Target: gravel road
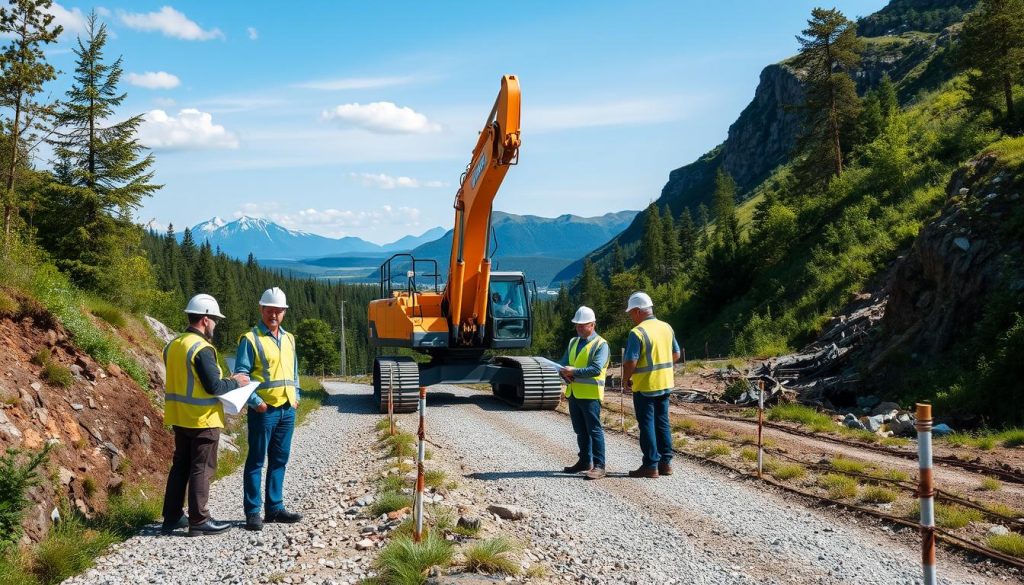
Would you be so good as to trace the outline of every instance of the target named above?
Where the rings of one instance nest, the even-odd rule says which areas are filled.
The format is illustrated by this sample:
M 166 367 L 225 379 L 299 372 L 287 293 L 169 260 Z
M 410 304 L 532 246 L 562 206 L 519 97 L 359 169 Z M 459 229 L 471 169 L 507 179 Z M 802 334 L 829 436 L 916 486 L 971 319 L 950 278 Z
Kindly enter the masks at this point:
M 677 457 L 674 476 L 652 480 L 627 478 L 624 471 L 637 467 L 641 452 L 636 440 L 614 434 L 607 435 L 609 478 L 594 482 L 559 472 L 575 459 L 575 441 L 567 417 L 553 412 L 513 412 L 492 397 L 456 387 L 434 387 L 428 398 L 428 438 L 435 446 L 435 458 L 427 466 L 446 467 L 461 485 L 448 504 L 484 508 L 489 504 L 513 504 L 530 510 L 527 519 L 503 522 L 485 514 L 488 529 L 512 534 L 527 546 L 526 557 L 547 570 L 532 583 L 727 584 L 772 583 L 918 584 L 919 552 L 877 528 L 816 511 Z M 89 572 L 66 582 L 78 584 L 173 583 L 356 583 L 366 575 L 374 554 L 357 550 L 354 543 L 373 530 L 375 521 L 356 514 L 354 505 L 372 489 L 369 480 L 384 466 L 374 448 L 376 415 L 366 385 L 326 383 L 332 400 L 296 432 L 285 487 L 286 504 L 307 516 L 301 525 L 268 525 L 261 534 L 236 529 L 219 536 L 196 538 L 158 536 L 156 524 L 114 549 Z M 240 471 L 213 484 L 210 506 L 215 517 L 242 523 Z M 997 583 L 968 567 L 943 566 L 940 560 L 941 583 Z M 415 415 L 400 415 L 404 429 L 415 429 Z

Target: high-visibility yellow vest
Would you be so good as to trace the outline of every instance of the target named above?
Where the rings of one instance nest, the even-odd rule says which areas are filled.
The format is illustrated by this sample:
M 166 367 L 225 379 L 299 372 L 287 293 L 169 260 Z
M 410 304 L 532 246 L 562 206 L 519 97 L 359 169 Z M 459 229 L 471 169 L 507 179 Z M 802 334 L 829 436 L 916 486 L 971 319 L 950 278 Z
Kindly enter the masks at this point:
M 604 390 L 608 362 L 606 358 L 598 375 L 593 378 L 576 378 L 566 385 L 565 395 L 575 397 L 579 399 L 592 399 L 603 400 Z M 578 347 L 580 340 L 578 336 L 569 343 L 568 362 L 569 366 L 577 369 L 587 367 L 590 362 L 591 355 L 607 343 L 601 336 L 597 336 L 582 348 Z
M 168 343 L 163 351 L 166 374 L 166 383 L 164 407 L 164 424 L 188 428 L 222 428 L 224 424 L 224 413 L 221 401 L 213 395 L 208 393 L 200 381 L 195 365 L 196 354 L 207 347 L 213 349 L 216 360 L 216 349 L 202 336 L 188 330 Z M 218 375 L 222 374 L 218 364 Z
M 632 377 L 632 392 L 654 392 L 670 389 L 674 386 L 673 369 L 673 343 L 674 333 L 670 325 L 657 319 L 647 319 L 632 329 L 631 335 L 635 333 L 639 338 L 641 343 L 641 353 Z
M 249 341 L 256 353 L 255 359 L 249 376 L 251 380 L 260 382 L 256 392 L 269 406 L 278 407 L 290 402 L 293 408 L 297 406 L 296 389 L 298 385 L 298 373 L 295 366 L 296 353 L 294 336 L 280 328 L 280 347 L 270 335 L 262 332 L 259 327 L 254 327 L 242 336 Z

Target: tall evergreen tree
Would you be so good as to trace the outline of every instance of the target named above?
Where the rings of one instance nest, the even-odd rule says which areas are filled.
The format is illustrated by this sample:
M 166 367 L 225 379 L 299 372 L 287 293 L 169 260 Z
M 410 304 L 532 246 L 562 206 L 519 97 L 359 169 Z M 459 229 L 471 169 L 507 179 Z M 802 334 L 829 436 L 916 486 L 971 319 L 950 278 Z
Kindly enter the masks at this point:
M 681 261 L 684 266 L 689 265 L 695 256 L 697 251 L 697 231 L 692 218 L 689 208 L 685 207 L 684 208 L 680 218 L 679 235 L 680 251 Z
M 740 237 L 739 221 L 736 212 L 735 200 L 736 196 L 736 183 L 724 169 L 719 169 L 716 178 L 716 187 L 713 200 L 715 223 L 715 236 L 716 242 L 735 248 L 739 245 Z
M 1 156 L 4 177 L 3 197 L 4 247 L 5 257 L 9 248 L 9 239 L 19 206 L 16 185 L 19 169 L 27 166 L 25 153 L 36 145 L 39 138 L 36 132 L 45 129 L 53 113 L 53 104 L 35 100 L 45 83 L 56 78 L 56 70 L 46 60 L 44 46 L 55 42 L 63 30 L 60 25 L 53 25 L 52 0 L 11 0 L 8 7 L 0 7 L 0 35 L 10 39 L 0 54 L 0 106 L 12 110 L 10 121 L 6 123 L 4 151 Z
M 656 283 L 663 281 L 664 252 L 665 242 L 659 208 L 652 202 L 645 211 L 645 225 L 640 256 L 640 263 L 642 271 Z
M 1024 80 L 1024 0 L 982 0 L 977 7 L 968 17 L 960 34 L 957 55 L 960 66 L 967 71 L 973 97 L 976 103 L 989 107 L 997 112 L 1004 109 L 1007 128 L 1014 128 L 1017 122 L 1014 101 L 1014 86 Z M 998 104 L 1002 100 L 1002 109 Z
M 703 250 L 707 248 L 710 240 L 709 235 L 710 213 L 708 207 L 703 202 L 698 205 L 698 229 L 700 233 L 699 244 L 700 249 Z
M 662 217 L 663 231 L 665 238 L 664 267 L 664 277 L 666 281 L 671 280 L 679 271 L 682 260 L 682 256 L 679 235 L 670 207 L 667 204 L 663 209 Z
M 884 73 L 876 90 L 882 115 L 886 121 L 890 120 L 895 114 L 899 112 L 899 103 L 896 89 L 888 73 Z
M 612 275 L 620 273 L 626 270 L 625 262 L 623 252 L 618 240 L 614 240 L 611 265 L 611 273 Z
M 581 299 L 581 303 L 597 310 L 602 306 L 605 286 L 598 275 L 597 270 L 590 258 L 585 258 L 584 260 L 579 282 L 579 290 Z
M 814 8 L 807 27 L 797 39 L 801 48 L 794 64 L 805 71 L 806 98 L 802 109 L 804 113 L 803 127 L 799 146 L 807 164 L 805 171 L 809 178 L 826 180 L 843 172 L 844 130 L 854 124 L 860 111 L 860 104 L 855 85 L 848 72 L 859 66 L 862 43 L 856 35 L 856 25 L 836 9 Z

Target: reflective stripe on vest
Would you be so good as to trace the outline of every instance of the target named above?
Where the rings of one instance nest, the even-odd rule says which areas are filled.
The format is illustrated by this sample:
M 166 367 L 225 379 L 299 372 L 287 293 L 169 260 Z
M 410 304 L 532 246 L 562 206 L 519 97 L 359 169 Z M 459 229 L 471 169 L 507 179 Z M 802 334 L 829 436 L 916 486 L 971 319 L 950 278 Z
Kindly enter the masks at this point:
M 670 325 L 657 319 L 649 319 L 642 322 L 633 329 L 640 339 L 641 343 L 641 353 L 632 377 L 633 387 L 633 392 L 654 392 L 670 389 L 674 386 L 672 353 L 674 333 Z
M 164 415 L 166 424 L 188 428 L 222 428 L 224 419 L 223 408 L 220 400 L 208 393 L 201 383 L 197 383 L 198 377 L 195 364 L 196 353 L 206 348 L 212 348 L 216 360 L 216 348 L 198 334 L 191 332 L 185 332 L 166 345 L 163 352 L 167 381 L 164 399 Z M 218 364 L 218 376 L 222 374 Z
M 294 368 L 296 358 L 294 337 L 282 329 L 280 331 L 280 346 L 268 335 L 262 333 L 257 326 L 242 336 L 254 347 L 257 358 L 249 374 L 252 380 L 261 382 L 256 392 L 269 406 L 277 407 L 289 403 L 296 405 L 296 388 L 298 384 L 297 373 Z M 269 343 L 265 344 L 264 339 L 269 339 Z
M 577 378 L 572 382 L 566 385 L 565 395 L 575 397 L 579 399 L 603 399 L 606 374 L 608 363 L 607 359 L 601 366 L 600 372 L 594 378 Z M 569 346 L 568 361 L 570 366 L 577 369 L 586 368 L 590 363 L 591 357 L 599 348 L 608 344 L 602 337 L 596 336 L 594 340 L 585 345 L 582 349 L 578 349 L 580 338 L 576 337 L 571 341 Z

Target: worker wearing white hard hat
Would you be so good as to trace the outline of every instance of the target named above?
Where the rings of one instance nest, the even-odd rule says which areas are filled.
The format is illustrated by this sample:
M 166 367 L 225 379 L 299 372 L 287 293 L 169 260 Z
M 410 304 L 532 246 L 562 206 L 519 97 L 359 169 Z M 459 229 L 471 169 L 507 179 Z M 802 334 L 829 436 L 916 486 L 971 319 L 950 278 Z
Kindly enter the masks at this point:
M 596 331 L 596 315 L 590 307 L 581 306 L 572 318 L 577 334 L 569 343 L 568 347 L 560 362 L 562 366 L 560 374 L 566 382 L 565 394 L 568 398 L 569 412 L 574 432 L 577 436 L 578 458 L 575 464 L 565 467 L 563 471 L 567 473 L 587 472 L 586 479 L 599 479 L 605 477 L 605 443 L 600 414 L 607 368 L 610 355 L 608 344 Z
M 629 471 L 629 477 L 656 478 L 660 475 L 671 475 L 672 441 L 668 410 L 670 393 L 674 385 L 674 362 L 680 358 L 680 348 L 672 328 L 668 323 L 655 319 L 652 299 L 647 293 L 637 291 L 629 297 L 626 310 L 635 326 L 628 334 L 623 363 L 623 385 L 632 390 L 635 414 L 637 419 L 643 460 L 639 469 Z
M 262 530 L 264 522 L 296 523 L 301 519 L 301 515 L 287 510 L 284 504 L 283 485 L 295 423 L 296 410 L 300 397 L 298 361 L 295 338 L 281 326 L 288 307 L 285 293 L 277 286 L 264 291 L 259 301 L 261 321 L 240 337 L 236 358 L 235 371 L 246 373 L 260 383 L 248 402 L 248 437 L 249 449 L 243 472 L 245 527 L 250 530 Z M 263 464 L 267 464 L 265 500 L 262 492 Z
M 224 410 L 217 396 L 249 383 L 249 377 L 241 373 L 225 379 L 220 368 L 216 348 L 210 343 L 218 320 L 224 317 L 216 300 L 208 294 L 198 294 L 189 301 L 184 311 L 188 315 L 189 328 L 167 344 L 163 352 L 166 374 L 164 401 L 164 423 L 171 426 L 174 432 L 175 450 L 165 488 L 162 533 L 168 536 L 178 529 L 188 527 L 190 536 L 217 534 L 230 528 L 230 524 L 214 520 L 207 508 L 210 481 L 216 468 L 220 430 L 224 425 Z M 183 505 L 187 491 L 188 517 L 184 515 Z

